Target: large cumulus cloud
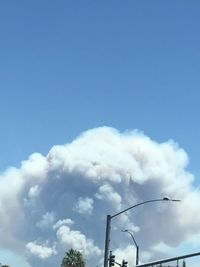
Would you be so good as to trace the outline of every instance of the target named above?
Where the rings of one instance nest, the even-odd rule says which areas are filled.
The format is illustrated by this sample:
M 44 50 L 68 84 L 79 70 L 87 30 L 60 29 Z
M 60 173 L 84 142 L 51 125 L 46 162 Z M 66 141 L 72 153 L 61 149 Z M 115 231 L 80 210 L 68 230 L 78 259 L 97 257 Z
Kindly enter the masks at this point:
M 169 248 L 178 246 L 186 242 L 197 242 L 195 236 L 200 235 L 200 193 L 198 189 L 193 187 L 194 176 L 187 171 L 188 157 L 185 151 L 172 141 L 157 143 L 138 131 L 131 131 L 120 133 L 114 129 L 106 127 L 102 127 L 85 132 L 72 142 L 67 144 L 54 146 L 46 156 L 36 153 L 30 156 L 27 160 L 23 161 L 20 168 L 9 168 L 0 176 L 0 247 L 12 250 L 17 253 L 25 255 L 30 262 L 37 262 L 37 266 L 43 266 L 43 261 L 51 259 L 48 263 L 49 266 L 59 265 L 65 250 L 74 247 L 83 252 L 89 264 L 98 264 L 102 259 L 103 255 L 105 222 L 106 214 L 113 214 L 131 205 L 144 200 L 166 196 L 182 199 L 181 203 L 163 203 L 145 205 L 120 216 L 114 220 L 111 235 L 111 248 L 116 251 L 119 259 L 125 257 L 133 261 L 130 245 L 131 240 L 119 230 L 128 228 L 133 231 L 140 244 L 143 261 L 147 258 L 152 259 L 158 252 L 161 245 Z

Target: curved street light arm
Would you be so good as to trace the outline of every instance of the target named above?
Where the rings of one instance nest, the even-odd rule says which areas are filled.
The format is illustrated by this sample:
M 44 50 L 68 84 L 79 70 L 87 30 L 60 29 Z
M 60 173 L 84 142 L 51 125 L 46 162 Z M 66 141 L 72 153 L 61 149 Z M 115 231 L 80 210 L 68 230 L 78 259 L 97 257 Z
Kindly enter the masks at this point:
M 117 213 L 113 215 L 111 215 L 111 219 L 131 209 L 144 204 L 153 202 L 164 201 L 174 201 L 178 202 L 182 200 L 175 199 L 171 199 L 167 197 L 164 197 L 164 198 L 149 200 L 136 204 Z
M 130 231 L 126 229 L 127 230 L 120 230 L 123 232 L 127 232 L 131 237 L 136 247 L 138 247 L 138 245 L 131 231 Z

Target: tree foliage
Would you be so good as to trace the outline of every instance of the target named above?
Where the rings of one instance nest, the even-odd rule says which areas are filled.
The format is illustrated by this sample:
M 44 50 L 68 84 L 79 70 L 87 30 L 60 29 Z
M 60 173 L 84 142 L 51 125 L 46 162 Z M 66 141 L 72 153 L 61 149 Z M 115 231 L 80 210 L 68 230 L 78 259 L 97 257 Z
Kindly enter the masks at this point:
M 67 253 L 66 251 L 64 258 L 62 260 L 61 267 L 85 267 L 85 261 L 81 252 L 77 251 L 79 250 L 70 249 Z

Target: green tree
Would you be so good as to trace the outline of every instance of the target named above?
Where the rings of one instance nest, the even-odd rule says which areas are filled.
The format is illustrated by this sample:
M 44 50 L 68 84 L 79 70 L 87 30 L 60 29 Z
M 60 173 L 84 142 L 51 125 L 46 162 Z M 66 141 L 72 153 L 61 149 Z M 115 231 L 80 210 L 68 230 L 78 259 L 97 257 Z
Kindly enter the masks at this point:
M 85 267 L 85 261 L 81 252 L 77 251 L 79 250 L 70 249 L 67 253 L 66 251 L 64 258 L 62 260 L 61 267 Z

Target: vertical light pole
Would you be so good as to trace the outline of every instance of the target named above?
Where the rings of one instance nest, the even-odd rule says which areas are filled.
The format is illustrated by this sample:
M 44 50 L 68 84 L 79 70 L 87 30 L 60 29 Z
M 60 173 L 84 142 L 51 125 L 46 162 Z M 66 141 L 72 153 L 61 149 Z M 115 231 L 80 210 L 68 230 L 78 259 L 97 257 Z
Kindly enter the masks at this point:
M 130 231 L 126 229 L 127 230 L 120 230 L 123 232 L 127 232 L 127 233 L 131 235 L 129 236 L 131 236 L 133 241 L 136 248 L 136 265 L 138 265 L 139 261 L 139 247 L 131 231 Z
M 108 267 L 109 247 L 110 239 L 111 221 L 114 217 L 116 217 L 121 214 L 129 210 L 141 205 L 153 202 L 166 201 L 179 201 L 181 200 L 171 199 L 167 197 L 165 197 L 160 199 L 155 199 L 149 200 L 136 204 L 117 213 L 113 215 L 107 215 L 106 226 L 105 246 L 104 257 L 104 267 Z

